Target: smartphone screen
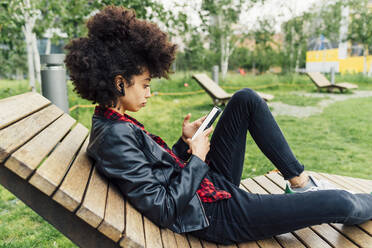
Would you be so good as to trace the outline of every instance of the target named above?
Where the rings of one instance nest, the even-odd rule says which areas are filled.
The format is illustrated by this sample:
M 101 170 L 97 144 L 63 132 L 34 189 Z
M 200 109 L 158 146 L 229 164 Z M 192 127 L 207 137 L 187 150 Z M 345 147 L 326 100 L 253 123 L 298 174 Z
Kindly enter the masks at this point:
M 214 106 L 212 110 L 209 113 L 206 118 L 203 122 L 202 124 L 193 136 L 192 139 L 192 140 L 197 136 L 203 132 L 203 131 L 211 126 L 218 116 L 222 111 L 219 107 L 215 106 Z

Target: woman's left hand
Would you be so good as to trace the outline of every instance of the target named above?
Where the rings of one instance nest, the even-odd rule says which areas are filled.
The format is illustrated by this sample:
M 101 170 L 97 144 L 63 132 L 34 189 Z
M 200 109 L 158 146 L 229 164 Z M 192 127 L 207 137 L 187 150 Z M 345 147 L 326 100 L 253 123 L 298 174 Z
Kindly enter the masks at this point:
M 187 139 L 192 137 L 198 129 L 207 116 L 204 116 L 190 123 L 189 121 L 191 117 L 191 113 L 188 113 L 184 119 L 182 127 L 182 139 L 186 142 Z

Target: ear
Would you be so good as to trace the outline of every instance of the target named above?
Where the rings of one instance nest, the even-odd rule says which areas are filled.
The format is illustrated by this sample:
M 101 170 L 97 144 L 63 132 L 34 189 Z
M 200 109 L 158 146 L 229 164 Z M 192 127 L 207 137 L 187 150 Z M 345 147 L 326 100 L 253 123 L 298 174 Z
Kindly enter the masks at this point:
M 115 75 L 114 81 L 116 89 L 120 92 L 123 90 L 124 90 L 124 85 L 126 85 L 126 81 L 123 76 L 119 75 L 117 75 L 116 77 Z

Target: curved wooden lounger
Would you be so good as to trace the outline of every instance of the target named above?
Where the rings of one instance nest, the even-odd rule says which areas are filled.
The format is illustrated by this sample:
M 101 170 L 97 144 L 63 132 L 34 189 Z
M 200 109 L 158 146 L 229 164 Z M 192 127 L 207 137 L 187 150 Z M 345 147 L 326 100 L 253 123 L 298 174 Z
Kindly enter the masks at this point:
M 177 234 L 167 229 L 158 227 L 134 209 L 122 196 L 115 186 L 110 183 L 97 172 L 85 152 L 89 139 L 89 130 L 37 93 L 27 93 L 0 100 L 0 183 L 80 247 L 98 248 L 107 247 L 178 247 L 182 248 L 193 247 L 215 247 L 334 247 L 372 247 L 372 221 L 359 226 L 344 226 L 340 224 L 323 224 L 262 240 L 236 245 L 222 246 L 207 242 L 185 234 Z M 281 175 L 275 171 L 263 176 L 246 179 L 241 182 L 241 188 L 253 193 L 272 194 L 283 194 L 285 183 Z M 315 177 L 329 179 L 341 187 L 359 192 L 368 192 L 372 187 L 372 181 L 368 180 L 313 172 Z

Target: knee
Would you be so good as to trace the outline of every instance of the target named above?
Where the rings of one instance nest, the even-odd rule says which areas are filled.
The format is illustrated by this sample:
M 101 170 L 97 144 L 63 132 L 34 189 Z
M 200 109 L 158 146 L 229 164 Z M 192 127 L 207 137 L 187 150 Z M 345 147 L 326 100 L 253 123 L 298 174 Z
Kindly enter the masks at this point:
M 248 104 L 246 103 L 253 104 L 262 103 L 263 99 L 253 90 L 249 88 L 244 88 L 240 90 L 236 92 L 235 92 L 230 101 L 234 102 L 243 103 Z
M 333 203 L 338 212 L 339 215 L 343 217 L 347 218 L 353 214 L 355 212 L 356 208 L 356 204 L 354 199 L 354 195 L 351 193 L 343 190 L 339 190 L 336 195 L 335 198 L 335 202 Z

